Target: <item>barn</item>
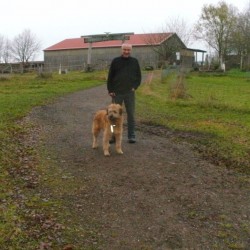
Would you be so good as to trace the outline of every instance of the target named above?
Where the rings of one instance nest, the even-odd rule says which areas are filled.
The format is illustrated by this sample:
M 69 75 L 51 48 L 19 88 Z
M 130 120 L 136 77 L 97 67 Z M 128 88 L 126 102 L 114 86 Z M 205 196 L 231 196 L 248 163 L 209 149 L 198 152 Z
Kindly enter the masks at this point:
M 44 50 L 44 66 L 46 71 L 67 70 L 83 70 L 89 67 L 93 69 L 104 69 L 108 67 L 113 58 L 120 55 L 121 51 L 121 45 L 126 39 L 126 43 L 132 44 L 133 48 L 132 52 L 133 56 L 137 58 L 142 68 L 158 68 L 167 64 L 176 64 L 185 63 L 185 67 L 192 67 L 195 61 L 195 50 L 188 49 L 178 36 L 176 33 L 157 33 L 139 34 L 129 33 L 116 40 L 113 35 L 108 34 L 104 35 L 90 35 L 77 38 L 66 39 L 49 47 Z M 98 39 L 101 41 L 96 41 L 96 39 L 89 39 L 91 38 L 104 37 L 104 39 Z

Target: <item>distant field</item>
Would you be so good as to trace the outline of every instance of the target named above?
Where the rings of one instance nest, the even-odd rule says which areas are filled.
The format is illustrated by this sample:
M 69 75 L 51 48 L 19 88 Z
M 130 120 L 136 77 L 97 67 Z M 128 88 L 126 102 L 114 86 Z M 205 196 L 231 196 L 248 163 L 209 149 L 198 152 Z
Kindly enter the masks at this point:
M 76 91 L 80 89 L 88 88 L 104 82 L 105 78 L 105 72 L 101 72 L 97 74 L 89 73 L 88 74 L 75 72 L 70 72 L 72 73 L 64 75 L 54 74 L 53 77 L 49 74 L 46 74 L 39 78 L 36 74 L 30 74 L 7 76 L 0 76 L 0 112 L 1 122 L 0 129 L 4 124 L 5 122 L 12 121 L 23 116 L 34 106 L 42 104 L 56 97 L 67 93 Z

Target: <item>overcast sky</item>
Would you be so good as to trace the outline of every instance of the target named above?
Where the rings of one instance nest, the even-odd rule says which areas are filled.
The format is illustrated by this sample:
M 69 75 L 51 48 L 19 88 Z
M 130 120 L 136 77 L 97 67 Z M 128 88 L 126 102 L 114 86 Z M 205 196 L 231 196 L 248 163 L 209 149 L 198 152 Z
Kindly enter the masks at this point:
M 83 35 L 102 34 L 105 32 L 118 33 L 127 32 L 142 33 L 155 32 L 160 31 L 167 21 L 179 18 L 184 20 L 191 25 L 199 19 L 202 7 L 206 4 L 217 4 L 219 0 L 193 0 L 189 1 L 185 0 L 139 0 L 126 0 L 122 1 L 114 0 L 47 0 L 40 1 L 28 0 L 10 0 L 8 1 L 1 1 L 0 10 L 0 34 L 6 38 L 12 39 L 26 29 L 29 29 L 42 42 L 42 50 L 67 38 L 76 38 Z M 226 3 L 231 4 L 236 7 L 241 11 L 245 10 L 250 2 L 249 0 L 225 0 Z M 43 59 L 43 53 L 41 53 L 38 59 Z

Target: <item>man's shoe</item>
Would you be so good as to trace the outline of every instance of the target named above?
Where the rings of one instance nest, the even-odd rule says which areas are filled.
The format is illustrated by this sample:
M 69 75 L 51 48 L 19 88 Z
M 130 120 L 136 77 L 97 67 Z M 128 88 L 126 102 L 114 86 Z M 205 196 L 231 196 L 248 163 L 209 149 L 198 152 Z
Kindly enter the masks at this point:
M 136 139 L 134 138 L 129 138 L 128 141 L 130 143 L 136 143 Z

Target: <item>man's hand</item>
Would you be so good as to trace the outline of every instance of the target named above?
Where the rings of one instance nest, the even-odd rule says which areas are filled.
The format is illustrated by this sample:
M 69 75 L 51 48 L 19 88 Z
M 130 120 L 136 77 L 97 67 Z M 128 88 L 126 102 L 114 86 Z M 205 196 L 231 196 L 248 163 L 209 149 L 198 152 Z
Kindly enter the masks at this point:
M 114 92 L 110 92 L 109 94 L 111 97 L 115 97 L 115 93 Z

